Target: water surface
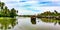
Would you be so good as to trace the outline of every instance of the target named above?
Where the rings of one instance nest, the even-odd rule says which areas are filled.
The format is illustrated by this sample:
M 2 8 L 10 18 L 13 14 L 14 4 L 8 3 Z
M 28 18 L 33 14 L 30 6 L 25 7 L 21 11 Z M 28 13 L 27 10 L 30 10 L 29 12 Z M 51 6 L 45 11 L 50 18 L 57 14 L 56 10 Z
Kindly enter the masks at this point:
M 37 23 L 35 24 L 34 25 L 31 21 L 30 17 L 19 17 L 17 18 L 18 22 L 18 24 L 11 30 L 60 30 L 60 24 L 59 26 L 60 20 L 55 20 L 49 19 L 51 20 L 47 19 L 49 20 L 45 19 L 40 19 L 36 18 L 36 21 L 32 21 Z

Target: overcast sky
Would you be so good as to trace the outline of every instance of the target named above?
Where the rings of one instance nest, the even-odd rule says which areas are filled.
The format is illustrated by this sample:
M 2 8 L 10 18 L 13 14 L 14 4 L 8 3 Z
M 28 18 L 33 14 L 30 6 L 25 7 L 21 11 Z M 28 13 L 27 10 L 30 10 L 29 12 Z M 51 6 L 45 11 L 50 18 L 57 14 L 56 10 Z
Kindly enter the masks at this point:
M 56 11 L 60 12 L 60 0 L 0 0 L 6 4 L 6 7 L 7 5 L 9 9 L 14 8 L 17 10 L 18 10 L 18 14 L 21 15 L 31 15 L 36 14 L 47 11 L 51 11 L 58 10 Z

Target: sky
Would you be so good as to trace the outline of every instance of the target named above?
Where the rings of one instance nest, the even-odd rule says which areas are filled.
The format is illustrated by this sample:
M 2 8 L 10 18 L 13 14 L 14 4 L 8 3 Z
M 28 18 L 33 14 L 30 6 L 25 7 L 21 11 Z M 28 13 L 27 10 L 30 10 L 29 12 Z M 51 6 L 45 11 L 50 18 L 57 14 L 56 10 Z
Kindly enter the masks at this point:
M 33 15 L 45 12 L 45 11 L 49 11 L 53 12 L 54 10 L 58 10 L 56 11 L 60 12 L 60 0 L 0 0 L 1 1 L 5 3 L 5 4 L 9 9 L 14 8 L 17 10 L 18 10 L 18 15 Z

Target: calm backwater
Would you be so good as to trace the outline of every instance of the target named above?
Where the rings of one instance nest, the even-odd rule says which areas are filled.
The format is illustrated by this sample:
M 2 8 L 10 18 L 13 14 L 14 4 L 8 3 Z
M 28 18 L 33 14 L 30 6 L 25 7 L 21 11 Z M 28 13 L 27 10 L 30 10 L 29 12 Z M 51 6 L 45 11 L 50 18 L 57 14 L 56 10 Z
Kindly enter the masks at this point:
M 18 17 L 17 20 L 18 24 L 16 24 L 14 28 L 10 29 L 13 30 L 60 30 L 60 20 L 51 20 L 53 19 L 49 20 L 44 20 L 36 18 L 36 21 L 31 22 L 31 18 L 29 17 Z M 33 22 L 36 22 L 36 24 L 33 24 Z

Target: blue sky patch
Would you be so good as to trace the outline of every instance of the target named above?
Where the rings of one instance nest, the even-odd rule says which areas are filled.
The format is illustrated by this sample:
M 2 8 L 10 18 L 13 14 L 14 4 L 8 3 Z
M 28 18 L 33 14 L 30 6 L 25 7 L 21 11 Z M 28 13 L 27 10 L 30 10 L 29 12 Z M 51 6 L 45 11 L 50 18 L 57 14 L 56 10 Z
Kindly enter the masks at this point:
M 35 14 L 35 11 L 38 14 L 37 12 L 41 12 L 41 11 L 44 12 L 44 11 L 48 11 L 48 9 L 50 9 L 51 8 L 51 11 L 52 9 L 60 9 L 60 8 L 57 7 L 60 7 L 60 0 L 2 0 L 11 9 L 12 8 L 18 9 L 19 12 L 18 14 L 22 13 L 22 14 L 26 14 L 26 12 L 31 13 L 31 14 Z M 20 11 L 25 10 L 23 12 Z M 46 8 L 47 6 L 48 8 Z M 55 6 L 57 6 L 55 7 Z M 27 11 L 25 12 L 25 11 Z M 21 8 L 21 9 L 20 9 Z M 34 12 L 34 13 L 33 12 Z

